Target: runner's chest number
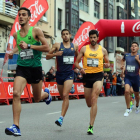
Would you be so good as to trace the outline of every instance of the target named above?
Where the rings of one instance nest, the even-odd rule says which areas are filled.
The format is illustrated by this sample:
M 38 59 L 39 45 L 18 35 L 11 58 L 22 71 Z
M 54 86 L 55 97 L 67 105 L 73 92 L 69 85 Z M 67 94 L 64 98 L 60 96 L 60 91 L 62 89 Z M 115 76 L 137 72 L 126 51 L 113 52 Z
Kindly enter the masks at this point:
M 63 64 L 74 64 L 74 56 L 63 56 Z
M 33 51 L 32 49 L 24 49 L 26 50 L 21 50 L 20 52 L 20 56 L 22 60 L 27 59 L 33 59 L 34 58 Z
M 127 65 L 127 71 L 130 72 L 135 72 L 135 66 L 129 65 Z
M 99 59 L 88 58 L 87 61 L 87 66 L 92 67 L 98 67 L 99 63 Z

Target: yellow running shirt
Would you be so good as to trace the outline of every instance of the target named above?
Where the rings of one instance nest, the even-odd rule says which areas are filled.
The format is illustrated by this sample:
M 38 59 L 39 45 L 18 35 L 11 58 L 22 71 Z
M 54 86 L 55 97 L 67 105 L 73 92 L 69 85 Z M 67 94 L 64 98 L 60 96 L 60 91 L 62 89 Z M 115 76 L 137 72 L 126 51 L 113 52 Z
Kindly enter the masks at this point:
M 85 70 L 86 68 L 85 73 L 98 73 L 103 71 L 103 57 L 102 46 L 98 45 L 98 49 L 96 51 L 92 51 L 89 46 L 90 45 L 86 45 L 86 50 L 83 57 L 83 67 Z

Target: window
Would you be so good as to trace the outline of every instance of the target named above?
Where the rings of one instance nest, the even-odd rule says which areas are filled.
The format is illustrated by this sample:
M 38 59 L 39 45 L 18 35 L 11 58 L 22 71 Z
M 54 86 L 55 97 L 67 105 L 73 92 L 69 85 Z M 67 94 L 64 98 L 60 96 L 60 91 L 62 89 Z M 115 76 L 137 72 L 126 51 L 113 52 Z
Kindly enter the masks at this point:
M 88 13 L 89 11 L 89 1 L 87 0 L 80 0 L 80 10 L 84 11 Z
M 79 28 L 82 24 L 86 21 L 84 21 L 80 19 L 79 22 Z
M 109 4 L 109 19 L 113 19 L 113 5 Z
M 58 9 L 58 29 L 61 30 L 62 29 L 61 25 L 62 27 L 62 10 L 60 9 Z
M 78 6 L 78 0 L 72 0 L 72 4 L 73 4 Z
M 100 16 L 100 3 L 96 1 L 94 1 L 94 17 L 98 18 L 99 20 Z
M 47 21 L 47 11 L 42 17 L 43 20 L 46 21 Z

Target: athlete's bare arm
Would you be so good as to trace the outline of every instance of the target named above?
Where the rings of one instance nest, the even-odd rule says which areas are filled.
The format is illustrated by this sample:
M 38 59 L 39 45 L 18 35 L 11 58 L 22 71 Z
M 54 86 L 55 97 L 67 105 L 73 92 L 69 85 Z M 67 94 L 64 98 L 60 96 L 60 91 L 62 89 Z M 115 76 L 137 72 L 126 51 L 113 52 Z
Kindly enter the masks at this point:
M 50 59 L 54 57 L 55 56 L 61 56 L 63 53 L 63 51 L 58 51 L 60 47 L 60 43 L 55 43 L 49 52 L 46 56 L 46 59 Z M 54 52 L 55 52 L 55 53 L 54 54 Z
M 75 55 L 77 58 L 78 54 L 78 45 L 76 44 L 74 44 L 75 51 Z
M 31 43 L 31 47 L 29 48 L 43 52 L 49 52 L 50 49 L 46 39 L 44 36 L 44 35 L 40 28 L 36 27 L 33 29 L 33 36 L 36 40 L 41 42 L 43 44 L 41 45 L 37 45 L 39 46 L 36 45 L 32 45 Z M 21 41 L 19 45 L 22 49 L 27 49 L 28 47 L 27 43 L 26 43 L 23 41 Z
M 109 67 L 110 65 L 109 61 L 108 54 L 106 49 L 102 47 L 102 49 L 104 57 L 104 61 L 105 61 L 104 65 L 105 67 Z
M 83 47 L 82 47 L 79 54 L 78 55 L 75 63 L 75 67 L 79 69 L 81 70 L 79 71 L 83 74 L 86 74 L 83 68 L 80 67 L 79 63 L 81 60 L 81 59 L 84 55 L 86 48 L 86 46 L 85 46 Z
M 140 56 L 138 55 L 137 54 L 135 58 L 139 64 L 140 66 L 140 62 L 139 58 Z

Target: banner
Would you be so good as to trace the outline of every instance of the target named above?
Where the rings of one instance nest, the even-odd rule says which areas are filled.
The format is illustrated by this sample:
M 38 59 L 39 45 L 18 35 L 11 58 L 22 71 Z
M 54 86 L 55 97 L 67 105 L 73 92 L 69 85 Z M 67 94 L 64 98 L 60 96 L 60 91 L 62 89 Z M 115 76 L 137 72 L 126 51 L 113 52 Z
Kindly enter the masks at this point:
M 13 82 L 3 82 L 5 90 L 6 90 L 8 100 L 9 99 L 13 99 Z M 29 98 L 29 95 L 25 86 L 23 93 L 21 94 L 21 98 Z
M 30 26 L 34 26 L 38 21 L 44 14 L 48 9 L 49 8 L 48 5 L 47 0 L 26 0 L 21 7 L 25 7 L 29 9 L 30 9 L 31 13 L 31 19 L 29 23 Z M 13 33 L 18 31 L 20 28 L 20 26 L 18 20 L 18 14 L 13 25 L 12 30 L 11 30 L 9 39 L 7 47 L 7 51 L 6 51 L 4 60 L 3 65 L 3 67 L 8 60 L 8 54 L 12 48 L 12 45 L 14 49 L 16 43 L 13 37 Z M 1 75 L 2 77 L 2 74 Z
M 75 36 L 73 40 L 73 43 L 77 44 L 79 47 L 79 51 L 81 48 L 81 47 L 85 46 L 87 42 L 88 45 L 89 43 L 89 31 L 93 29 L 95 29 L 95 27 L 93 23 L 89 22 L 84 22 L 79 29 Z

